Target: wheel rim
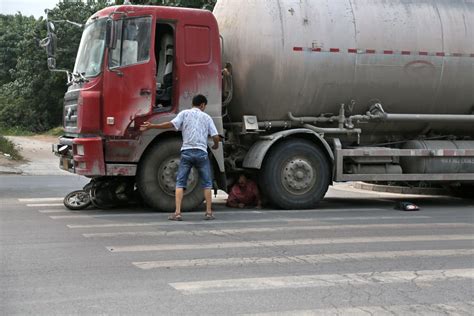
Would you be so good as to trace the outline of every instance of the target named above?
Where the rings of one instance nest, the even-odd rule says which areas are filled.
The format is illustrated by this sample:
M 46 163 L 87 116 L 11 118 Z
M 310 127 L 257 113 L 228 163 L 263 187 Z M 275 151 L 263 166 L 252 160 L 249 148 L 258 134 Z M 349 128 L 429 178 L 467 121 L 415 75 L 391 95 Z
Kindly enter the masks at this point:
M 171 157 L 163 162 L 158 170 L 157 177 L 160 188 L 167 194 L 174 197 L 176 184 L 176 179 L 180 161 L 180 157 Z M 186 195 L 192 192 L 196 186 L 198 181 L 198 175 L 196 169 L 193 167 L 190 172 L 187 183 L 187 187 L 183 194 Z
M 283 167 L 281 176 L 283 186 L 286 190 L 292 194 L 298 195 L 302 195 L 310 191 L 315 184 L 317 177 L 316 172 L 311 163 L 308 159 L 299 157 L 293 157 L 286 162 Z
M 85 205 L 89 203 L 90 202 L 89 195 L 85 192 L 81 192 L 83 193 L 77 193 L 69 197 L 67 201 L 69 205 L 77 207 Z

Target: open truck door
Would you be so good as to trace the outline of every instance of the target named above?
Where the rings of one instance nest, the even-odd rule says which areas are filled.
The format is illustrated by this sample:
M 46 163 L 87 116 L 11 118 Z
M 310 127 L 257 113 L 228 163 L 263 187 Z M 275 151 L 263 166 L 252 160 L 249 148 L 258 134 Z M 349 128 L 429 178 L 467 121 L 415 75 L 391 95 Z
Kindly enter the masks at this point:
M 129 125 L 133 122 L 135 117 L 143 116 L 151 112 L 154 104 L 153 96 L 156 83 L 155 82 L 156 63 L 152 57 L 152 35 L 154 31 L 151 16 L 142 16 L 138 17 L 127 17 L 114 21 L 109 31 L 113 35 L 108 35 L 109 45 L 106 71 L 104 75 L 104 93 L 109 97 L 104 99 L 103 118 L 104 129 L 107 135 L 122 136 Z

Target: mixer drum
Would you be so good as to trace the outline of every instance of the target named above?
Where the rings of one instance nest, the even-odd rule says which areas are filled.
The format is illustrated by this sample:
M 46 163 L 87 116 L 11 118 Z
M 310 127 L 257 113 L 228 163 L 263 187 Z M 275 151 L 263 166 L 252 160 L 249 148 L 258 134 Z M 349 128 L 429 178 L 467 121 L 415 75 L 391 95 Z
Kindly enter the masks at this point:
M 214 10 L 224 42 L 224 62 L 232 62 L 234 72 L 234 98 L 228 109 L 234 121 L 241 121 L 243 115 L 257 115 L 259 120 L 286 120 L 288 110 L 298 116 L 328 113 L 338 114 L 340 104 L 355 100 L 357 105 L 347 114 L 360 114 L 366 111 L 371 100 L 376 99 L 382 103 L 386 111 L 391 113 L 472 114 L 474 102 L 474 2 L 467 0 L 369 0 L 249 0 L 245 1 L 219 0 Z M 378 133 L 417 130 L 421 127 L 416 124 L 403 125 L 391 123 L 365 124 L 363 129 Z M 433 129 L 473 134 L 469 124 L 438 123 Z

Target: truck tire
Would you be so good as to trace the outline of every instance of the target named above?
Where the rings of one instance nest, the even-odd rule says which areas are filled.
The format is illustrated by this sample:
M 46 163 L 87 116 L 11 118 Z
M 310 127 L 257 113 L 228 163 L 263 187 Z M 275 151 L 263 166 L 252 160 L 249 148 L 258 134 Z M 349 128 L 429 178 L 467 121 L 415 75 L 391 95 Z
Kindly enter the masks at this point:
M 324 196 L 327 191 L 330 181 L 331 174 L 330 165 L 326 156 L 319 148 L 309 141 L 298 139 L 292 139 L 279 144 L 269 152 L 269 156 L 264 163 L 261 188 L 265 196 L 276 206 L 283 209 L 305 209 L 315 207 Z
M 173 212 L 175 209 L 175 192 L 176 176 L 178 169 L 180 158 L 181 141 L 176 139 L 170 139 L 155 144 L 145 155 L 140 163 L 137 173 L 137 187 L 146 204 L 159 211 L 166 212 Z M 182 211 L 188 211 L 196 208 L 203 202 L 204 198 L 203 191 L 200 185 L 198 173 L 193 167 L 188 180 L 187 189 L 185 190 L 182 205 Z

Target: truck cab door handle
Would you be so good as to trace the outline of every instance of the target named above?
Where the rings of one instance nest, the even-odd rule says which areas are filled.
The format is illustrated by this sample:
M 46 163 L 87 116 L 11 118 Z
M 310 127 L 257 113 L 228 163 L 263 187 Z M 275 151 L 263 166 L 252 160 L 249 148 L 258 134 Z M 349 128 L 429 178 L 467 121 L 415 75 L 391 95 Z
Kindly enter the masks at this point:
M 149 89 L 144 88 L 140 90 L 140 95 L 142 96 L 146 96 L 144 95 L 148 96 L 151 95 L 151 90 Z

